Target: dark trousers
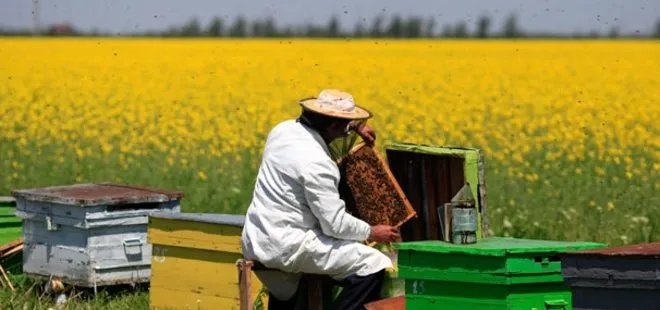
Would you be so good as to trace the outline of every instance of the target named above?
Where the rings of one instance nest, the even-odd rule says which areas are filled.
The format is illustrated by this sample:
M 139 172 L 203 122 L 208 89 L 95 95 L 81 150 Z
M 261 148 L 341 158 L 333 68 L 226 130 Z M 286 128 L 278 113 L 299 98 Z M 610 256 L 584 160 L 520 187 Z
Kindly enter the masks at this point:
M 342 281 L 338 282 L 329 278 L 328 282 L 342 287 L 342 291 L 338 297 L 336 302 L 338 310 L 343 310 L 364 309 L 365 304 L 378 300 L 385 274 L 385 269 L 378 272 L 367 276 L 359 276 L 355 275 L 348 277 Z M 298 290 L 290 299 L 285 301 L 277 300 L 274 296 L 269 294 L 268 305 L 268 310 L 295 310 L 298 304 L 299 294 L 301 291 L 301 287 L 307 287 L 303 277 L 299 284 Z M 314 309 L 306 309 L 309 310 L 316 310 Z

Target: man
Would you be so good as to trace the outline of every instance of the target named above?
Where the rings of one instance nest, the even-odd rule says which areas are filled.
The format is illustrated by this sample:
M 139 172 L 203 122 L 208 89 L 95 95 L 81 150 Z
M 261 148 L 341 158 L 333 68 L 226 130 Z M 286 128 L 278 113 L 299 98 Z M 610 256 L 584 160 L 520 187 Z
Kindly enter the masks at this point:
M 391 242 L 399 240 L 398 230 L 393 226 L 380 225 L 372 226 L 346 212 L 344 201 L 338 195 L 339 170 L 328 149 L 328 144 L 354 130 L 368 143 L 373 143 L 375 139 L 374 130 L 361 121 L 371 118 L 371 112 L 355 105 L 352 95 L 342 91 L 332 89 L 322 91 L 318 97 L 301 100 L 303 111 L 298 119 L 285 121 L 277 125 L 268 135 L 254 190 L 253 199 L 248 209 L 242 234 L 242 248 L 245 258 L 256 261 L 275 271 L 254 271 L 269 291 L 269 309 L 294 309 L 302 273 L 324 275 L 338 282 L 343 287 L 339 303 L 341 309 L 363 309 L 364 304 L 378 299 L 385 268 L 392 268 L 392 262 L 384 253 L 365 245 L 363 241 Z

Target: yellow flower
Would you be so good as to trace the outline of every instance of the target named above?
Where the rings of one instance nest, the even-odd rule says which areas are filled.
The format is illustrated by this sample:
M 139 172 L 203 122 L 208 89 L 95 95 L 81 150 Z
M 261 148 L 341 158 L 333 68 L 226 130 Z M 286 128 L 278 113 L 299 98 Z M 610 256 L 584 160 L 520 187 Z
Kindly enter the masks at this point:
M 207 180 L 207 176 L 205 172 L 203 171 L 199 171 L 198 173 L 198 177 L 202 180 L 204 181 Z

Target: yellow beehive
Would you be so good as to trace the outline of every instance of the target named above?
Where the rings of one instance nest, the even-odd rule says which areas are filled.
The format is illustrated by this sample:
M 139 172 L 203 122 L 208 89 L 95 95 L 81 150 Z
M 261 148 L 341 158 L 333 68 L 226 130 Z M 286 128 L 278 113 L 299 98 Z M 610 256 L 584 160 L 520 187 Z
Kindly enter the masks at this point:
M 244 216 L 220 214 L 163 213 L 151 215 L 149 219 L 148 234 L 149 241 L 153 246 L 151 264 L 150 305 L 151 309 L 239 309 L 240 303 L 237 265 L 236 261 L 242 257 L 240 239 Z M 252 295 L 256 305 L 259 293 L 262 286 L 257 277 L 252 273 Z M 267 296 L 261 296 L 265 309 L 267 305 Z

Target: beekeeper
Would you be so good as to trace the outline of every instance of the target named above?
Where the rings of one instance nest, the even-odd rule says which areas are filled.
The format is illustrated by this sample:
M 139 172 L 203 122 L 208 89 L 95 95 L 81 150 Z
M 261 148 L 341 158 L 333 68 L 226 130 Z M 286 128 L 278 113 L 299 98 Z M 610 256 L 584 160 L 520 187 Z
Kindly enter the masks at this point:
M 392 262 L 385 254 L 364 244 L 363 241 L 391 242 L 399 240 L 399 233 L 395 227 L 384 225 L 373 226 L 347 213 L 344 202 L 338 194 L 339 170 L 329 151 L 328 143 L 354 130 L 367 143 L 374 143 L 376 133 L 364 121 L 372 116 L 370 112 L 356 105 L 351 94 L 335 89 L 322 90 L 318 96 L 301 100 L 302 112 L 297 119 L 287 120 L 275 126 L 268 135 L 258 173 L 252 200 L 248 208 L 242 233 L 242 250 L 245 258 L 256 261 L 269 268 L 277 271 L 254 271 L 257 276 L 269 291 L 269 309 L 294 309 L 302 273 L 325 275 L 339 282 L 343 289 L 339 297 L 340 309 L 362 309 L 364 304 L 378 299 L 385 270 L 392 267 Z

